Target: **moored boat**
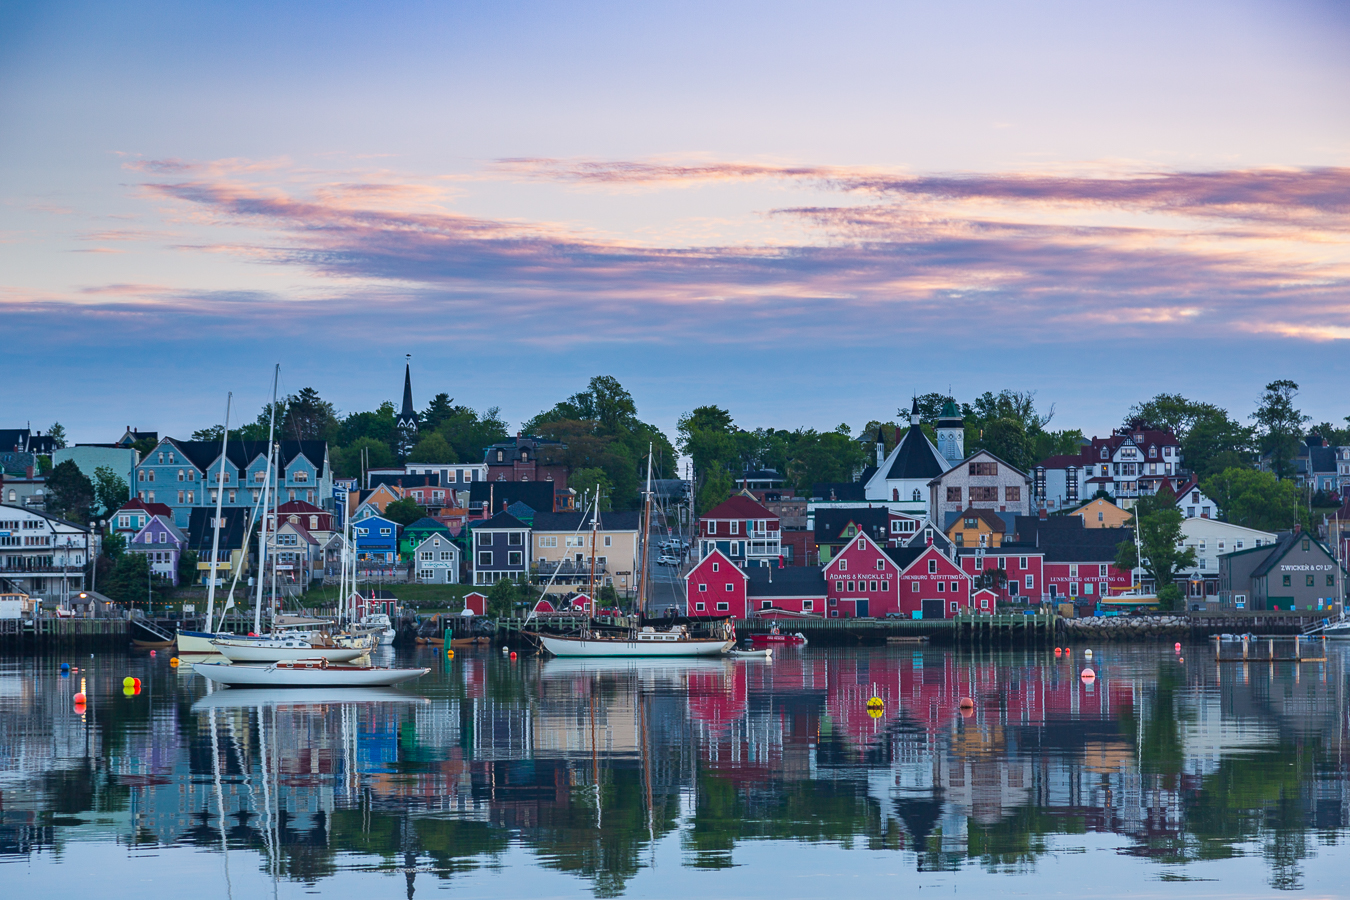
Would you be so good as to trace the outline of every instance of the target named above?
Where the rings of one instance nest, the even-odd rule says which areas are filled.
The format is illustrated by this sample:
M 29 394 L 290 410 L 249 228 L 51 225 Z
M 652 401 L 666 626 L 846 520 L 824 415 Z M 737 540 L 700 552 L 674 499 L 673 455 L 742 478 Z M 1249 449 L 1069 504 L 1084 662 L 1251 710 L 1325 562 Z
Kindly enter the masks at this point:
M 328 687 L 377 687 L 394 685 L 420 677 L 431 671 L 426 668 L 391 668 L 335 664 L 323 659 L 298 659 L 266 665 L 255 665 L 200 663 L 194 668 L 205 678 L 228 687 L 288 687 L 305 688 Z
M 769 646 L 798 646 L 807 644 L 807 638 L 799 632 L 792 634 L 783 634 L 775 627 L 771 632 L 758 634 L 748 636 L 753 647 L 758 648 Z
M 369 652 L 369 646 L 347 647 L 292 638 L 265 639 L 251 638 L 236 639 L 220 639 L 210 642 L 216 652 L 232 662 L 260 662 L 267 663 L 285 661 L 322 659 L 330 663 L 338 663 L 351 661 Z
M 749 650 L 735 649 L 730 650 L 728 655 L 733 658 L 746 658 L 771 659 L 774 651 L 770 648 L 754 649 Z
M 671 657 L 686 656 L 713 656 L 723 654 L 734 645 L 734 637 L 697 638 L 692 636 L 681 626 L 665 631 L 657 631 L 650 627 L 643 628 L 640 632 L 626 636 L 610 636 L 596 633 L 580 636 L 570 636 L 539 634 L 535 635 L 547 651 L 556 656 L 565 657 L 587 656 L 600 657 L 626 657 L 649 656 Z

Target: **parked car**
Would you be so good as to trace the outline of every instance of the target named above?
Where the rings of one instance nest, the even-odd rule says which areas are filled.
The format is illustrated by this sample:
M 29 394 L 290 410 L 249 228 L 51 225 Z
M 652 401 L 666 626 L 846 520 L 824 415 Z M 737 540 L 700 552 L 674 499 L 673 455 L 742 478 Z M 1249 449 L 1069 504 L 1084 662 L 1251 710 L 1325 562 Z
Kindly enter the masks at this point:
M 668 553 L 664 553 L 657 558 L 657 565 L 674 566 L 679 565 L 679 558 Z

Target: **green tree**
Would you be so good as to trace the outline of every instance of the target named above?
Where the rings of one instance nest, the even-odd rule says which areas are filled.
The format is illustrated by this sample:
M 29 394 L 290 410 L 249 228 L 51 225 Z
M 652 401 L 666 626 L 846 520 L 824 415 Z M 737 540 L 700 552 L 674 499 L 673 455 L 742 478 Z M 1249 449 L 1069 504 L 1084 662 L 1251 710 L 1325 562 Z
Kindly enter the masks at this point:
M 846 425 L 841 424 L 835 431 L 818 433 L 811 429 L 791 433 L 791 441 L 788 448 L 787 474 L 799 490 L 809 494 L 813 485 L 825 482 L 847 482 L 870 461 L 867 447 L 852 438 Z
M 487 615 L 494 618 L 504 618 L 513 615 L 518 596 L 516 585 L 509 579 L 504 578 L 497 581 L 491 588 L 488 593 L 485 605 Z
M 95 501 L 94 485 L 79 469 L 72 460 L 66 460 L 52 469 L 46 480 L 48 511 L 77 523 L 83 523 L 89 521 Z
M 1270 457 L 1271 469 L 1279 479 L 1288 478 L 1293 472 L 1293 461 L 1298 451 L 1298 445 L 1303 436 L 1303 425 L 1311 419 L 1293 404 L 1299 388 L 1298 384 L 1290 380 L 1277 380 L 1267 384 L 1257 410 L 1251 416 L 1257 422 L 1261 453 Z
M 195 550 L 185 550 L 179 557 L 177 568 L 178 583 L 180 586 L 193 584 L 199 581 L 199 574 L 197 569 L 198 555 Z
M 330 461 L 336 474 L 340 477 L 354 478 L 359 476 L 362 470 L 362 459 L 365 452 L 368 468 L 378 468 L 392 466 L 394 462 L 394 455 L 387 443 L 372 437 L 359 437 L 349 446 L 330 452 Z
M 332 440 L 336 435 L 338 428 L 338 418 L 333 404 L 323 400 L 313 387 L 305 387 L 295 394 L 287 397 L 284 402 L 283 421 L 278 422 L 278 427 L 285 438 L 292 440 Z
M 146 555 L 141 553 L 123 553 L 116 558 L 110 572 L 99 577 L 98 590 L 115 601 L 131 607 L 147 610 L 147 603 L 162 603 L 164 584 L 159 578 L 152 581 Z
M 483 462 L 486 448 L 509 437 L 505 422 L 501 419 L 499 407 L 492 407 L 481 414 L 465 406 L 451 407 L 449 414 L 438 422 L 436 429 L 454 449 L 456 461 L 473 462 Z
M 420 439 L 408 456 L 409 462 L 430 464 L 453 463 L 458 461 L 454 451 L 444 437 L 438 432 L 433 431 Z
M 613 487 L 605 470 L 598 468 L 588 468 L 574 469 L 569 476 L 569 486 L 578 492 L 578 495 L 587 494 L 593 496 L 598 484 L 600 492 L 600 508 L 601 512 L 611 511 L 612 507 Z
M 1132 405 L 1124 418 L 1124 428 L 1131 429 L 1141 423 L 1149 428 L 1173 432 L 1179 439 L 1184 439 L 1194 425 L 1202 418 L 1225 412 L 1212 404 L 1188 400 L 1180 394 L 1157 394 L 1153 399 Z
M 1225 410 L 1210 407 L 1197 414 L 1180 439 L 1183 463 L 1203 479 L 1229 468 L 1250 466 L 1253 458 L 1254 429 L 1231 418 Z
M 102 466 L 96 468 L 93 484 L 99 517 L 107 517 L 129 499 L 130 493 L 127 482 L 111 468 Z
M 1224 519 L 1231 523 L 1266 531 L 1290 530 L 1296 522 L 1306 527 L 1310 524 L 1308 512 L 1299 489 L 1292 480 L 1279 481 L 1273 473 L 1233 467 L 1211 476 L 1202 482 L 1202 491 L 1217 504 Z
M 427 516 L 427 510 L 418 504 L 414 498 L 406 498 L 387 504 L 383 516 L 387 519 L 405 527 Z
M 981 442 L 981 447 L 1014 467 L 1024 471 L 1028 470 L 1031 464 L 1030 458 L 1031 444 L 1023 421 L 1017 418 L 1003 417 L 989 422 L 984 426 Z
M 435 395 L 421 415 L 421 426 L 424 431 L 435 430 L 441 423 L 455 414 L 456 408 L 453 404 L 453 399 L 446 393 L 442 392 Z
M 730 497 L 734 485 L 730 474 L 725 469 L 717 468 L 704 474 L 700 479 L 701 485 L 698 489 L 696 504 L 697 515 L 701 515 Z
M 1139 529 L 1139 549 L 1131 539 L 1118 544 L 1115 564 L 1118 569 L 1129 570 L 1142 567 L 1153 580 L 1159 591 L 1172 584 L 1180 570 L 1193 567 L 1198 563 L 1194 548 L 1183 548 L 1182 514 L 1174 505 L 1174 497 L 1168 492 L 1140 499 L 1133 510 L 1134 515 L 1126 527 Z
M 47 431 L 48 436 L 52 439 L 54 449 L 63 449 L 67 447 L 67 439 L 65 430 L 61 423 L 55 422 Z

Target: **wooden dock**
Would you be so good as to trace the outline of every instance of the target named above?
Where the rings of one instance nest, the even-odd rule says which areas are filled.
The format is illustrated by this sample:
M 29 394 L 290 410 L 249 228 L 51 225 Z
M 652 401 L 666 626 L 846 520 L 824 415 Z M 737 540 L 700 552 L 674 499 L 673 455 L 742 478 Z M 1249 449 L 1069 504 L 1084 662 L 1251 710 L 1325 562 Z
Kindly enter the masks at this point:
M 735 622 L 738 640 L 750 635 L 768 633 L 776 623 L 781 630 L 788 633 L 800 632 L 810 641 L 824 644 L 895 643 L 926 639 L 952 643 L 981 644 L 1050 642 L 1055 635 L 1056 617 L 1053 613 L 1019 614 L 996 614 L 964 613 L 954 618 L 942 619 L 848 619 L 844 618 L 816 619 L 745 620 Z
M 1305 662 L 1324 662 L 1327 657 L 1327 639 L 1320 635 L 1245 635 L 1225 637 L 1216 635 L 1211 638 L 1217 662 L 1269 662 L 1282 661 Z
M 0 619 L 0 646 L 7 648 L 49 648 L 96 645 L 123 648 L 130 643 L 130 621 L 122 618 L 70 618 L 41 617 L 34 619 Z

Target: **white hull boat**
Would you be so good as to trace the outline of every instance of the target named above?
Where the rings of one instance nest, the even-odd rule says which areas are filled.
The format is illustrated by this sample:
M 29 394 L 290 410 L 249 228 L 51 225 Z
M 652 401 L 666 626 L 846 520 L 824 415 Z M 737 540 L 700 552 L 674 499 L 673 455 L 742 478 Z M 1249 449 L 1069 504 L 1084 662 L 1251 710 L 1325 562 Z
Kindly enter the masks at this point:
M 369 647 L 316 646 L 305 640 L 264 640 L 247 639 L 216 640 L 211 643 L 216 652 L 232 662 L 253 663 L 269 663 L 302 660 L 323 660 L 329 663 L 349 662 L 369 652 Z
M 193 712 L 214 709 L 232 709 L 262 706 L 280 707 L 319 706 L 334 704 L 372 703 L 388 703 L 392 702 L 422 704 L 429 703 L 429 699 L 415 694 L 382 686 L 364 687 L 305 687 L 285 688 L 240 686 L 227 691 L 217 690 L 196 700 L 191 707 Z
M 696 639 L 686 635 L 668 636 L 673 633 L 659 633 L 658 638 L 649 633 L 640 633 L 636 639 L 597 637 L 566 637 L 540 634 L 539 638 L 546 650 L 557 657 L 693 657 L 722 655 L 734 645 L 734 639 Z
M 227 633 L 214 633 L 179 631 L 176 636 L 177 652 L 178 656 L 191 655 L 219 655 L 219 650 L 211 643 L 215 640 L 230 639 L 236 639 L 240 636 Z
M 197 672 L 213 682 L 229 687 L 316 688 L 355 687 L 365 688 L 390 686 L 421 677 L 431 671 L 426 668 L 388 668 L 365 666 L 334 665 L 320 659 L 306 659 L 263 666 L 232 664 L 198 664 L 195 668 Z
M 736 649 L 730 650 L 728 655 L 733 658 L 758 659 L 771 659 L 773 655 L 773 651 L 770 647 L 763 649 L 758 649 L 746 650 Z

